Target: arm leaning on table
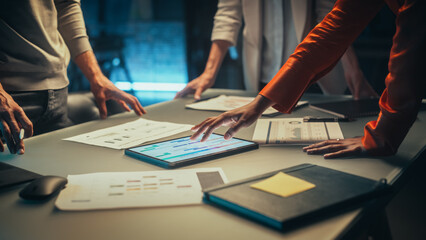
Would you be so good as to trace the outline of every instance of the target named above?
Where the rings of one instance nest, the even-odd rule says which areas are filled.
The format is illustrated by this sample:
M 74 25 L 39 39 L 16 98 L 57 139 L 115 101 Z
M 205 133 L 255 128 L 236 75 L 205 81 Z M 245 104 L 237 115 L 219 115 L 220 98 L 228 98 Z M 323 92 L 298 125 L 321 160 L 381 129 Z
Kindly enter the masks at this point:
M 374 90 L 365 77 L 358 63 L 358 59 L 352 46 L 349 46 L 346 51 L 341 58 L 341 62 L 344 73 L 344 79 L 346 80 L 346 84 L 352 94 L 353 98 L 357 99 L 373 97 L 378 97 L 378 94 Z M 314 5 L 315 7 L 315 25 L 319 24 L 332 9 L 336 1 L 334 0 L 316 0 Z M 336 84 L 336 81 L 343 81 L 343 79 L 337 78 L 331 81 L 332 77 L 327 75 L 323 81 L 319 80 L 318 83 L 323 91 L 327 94 L 339 94 L 339 85 L 341 84 Z
M 175 99 L 194 93 L 194 100 L 200 100 L 202 92 L 211 87 L 215 84 L 216 77 L 220 69 L 223 60 L 230 46 L 235 46 L 237 42 L 238 36 L 242 23 L 242 11 L 241 0 L 220 0 L 218 4 L 218 9 L 214 17 L 214 25 L 211 38 L 212 43 L 208 59 L 203 73 L 199 76 L 187 84 L 184 89 L 183 89 L 176 94 Z
M 354 50 L 352 46 L 349 46 L 347 50 L 341 59 L 342 64 L 344 72 L 346 82 L 351 93 L 354 99 L 357 100 L 364 98 L 374 97 L 378 97 L 378 95 L 369 83 L 365 77 L 359 65 L 357 57 Z
M 416 118 L 421 101 L 421 96 L 425 90 L 425 83 L 421 69 L 422 55 L 425 51 L 425 45 L 426 29 L 425 27 L 426 19 L 423 12 L 426 10 L 425 1 L 405 1 L 402 5 L 396 1 L 386 1 L 397 16 L 396 24 L 397 30 L 393 40 L 389 63 L 389 73 L 385 80 L 386 86 L 379 103 L 381 111 L 377 120 L 369 122 L 365 127 L 363 138 L 349 139 L 337 142 L 333 140 L 320 143 L 304 148 L 304 150 L 311 154 L 323 154 L 327 158 L 340 157 L 352 155 L 360 153 L 364 148 L 369 155 L 392 155 L 396 153 L 399 146 L 405 137 Z M 363 11 L 362 8 L 368 6 L 369 9 L 374 9 L 374 2 L 362 1 L 356 1 L 357 6 L 348 7 L 350 1 L 339 1 L 336 6 L 335 10 L 348 16 L 357 14 Z M 359 19 L 351 19 L 354 23 L 359 22 Z M 280 110 L 289 111 L 285 107 Z M 274 91 L 270 91 L 271 97 Z M 341 26 L 346 28 L 346 24 Z M 345 37 L 349 35 L 341 35 Z
M 146 112 L 136 97 L 125 92 L 119 89 L 106 77 L 105 77 L 101 71 L 94 54 L 92 51 L 87 51 L 77 56 L 74 60 L 88 80 L 90 81 L 91 90 L 94 95 L 100 114 L 101 118 L 104 119 L 107 117 L 107 112 L 106 101 L 111 99 L 119 103 L 126 111 L 130 111 L 129 104 L 136 114 L 140 116 Z
M 245 106 L 222 114 L 217 117 L 207 119 L 193 128 L 196 133 L 191 137 L 195 139 L 205 131 L 204 141 L 214 130 L 222 125 L 231 126 L 225 135 L 226 139 L 230 138 L 242 127 L 248 126 L 256 120 L 266 108 L 273 105 L 278 110 L 285 113 L 290 113 L 307 88 L 331 70 L 343 54 L 345 53 L 346 49 L 368 23 L 377 12 L 383 4 L 379 1 L 375 1 L 376 6 L 367 8 L 363 5 L 362 11 L 352 15 L 346 14 L 340 10 L 341 6 L 337 3 L 330 14 L 328 14 L 321 23 L 314 28 L 297 48 L 284 65 L 270 82 L 260 93 L 253 102 Z M 357 1 L 343 1 L 344 7 L 349 8 L 357 7 Z
M 79 0 L 56 0 L 55 3 L 58 13 L 58 27 L 62 37 L 63 37 L 74 61 L 89 81 L 91 86 L 91 90 L 95 97 L 101 118 L 106 118 L 107 114 L 106 101 L 111 99 L 117 101 L 125 110 L 130 111 L 129 105 L 132 107 L 136 114 L 140 116 L 146 112 L 137 99 L 137 98 L 119 89 L 107 78 L 103 74 L 99 66 L 88 39 Z
M 199 76 L 187 84 L 184 89 L 183 89 L 176 94 L 174 98 L 178 98 L 186 96 L 186 95 L 194 93 L 194 99 L 197 100 L 201 99 L 201 94 L 215 83 L 216 77 L 220 69 L 223 60 L 228 50 L 231 45 L 232 44 L 225 40 L 217 40 L 213 41 L 205 68 L 204 72 Z
M 382 95 L 380 102 L 381 112 L 377 120 L 368 123 L 365 128 L 363 137 L 347 139 L 339 141 L 332 140 L 323 142 L 304 148 L 309 154 L 324 154 L 325 158 L 341 157 L 359 154 L 365 149 L 370 155 L 389 155 L 395 153 L 415 119 L 421 102 L 421 96 L 425 89 L 425 82 L 422 77 L 421 69 L 422 55 L 425 51 L 426 28 L 418 25 L 426 23 L 424 14 L 426 2 L 413 0 L 400 5 L 398 1 L 388 1 L 391 8 L 397 15 L 397 28 L 391 53 L 389 68 L 390 72 L 386 80 L 386 88 Z M 254 122 L 253 118 L 258 118 L 267 105 L 273 105 L 278 110 L 284 113 L 290 113 L 304 92 L 308 87 L 331 69 L 337 61 L 383 5 L 383 1 L 376 0 L 372 1 L 366 0 L 353 1 L 349 0 L 340 0 L 326 17 L 306 38 L 297 48 L 294 53 L 273 79 L 261 92 L 254 102 L 243 107 L 223 114 L 215 118 L 208 119 L 192 129 L 198 131 L 192 136 L 195 138 L 204 132 L 208 134 L 221 125 L 232 125 L 225 136 L 230 137 L 242 126 L 246 126 Z

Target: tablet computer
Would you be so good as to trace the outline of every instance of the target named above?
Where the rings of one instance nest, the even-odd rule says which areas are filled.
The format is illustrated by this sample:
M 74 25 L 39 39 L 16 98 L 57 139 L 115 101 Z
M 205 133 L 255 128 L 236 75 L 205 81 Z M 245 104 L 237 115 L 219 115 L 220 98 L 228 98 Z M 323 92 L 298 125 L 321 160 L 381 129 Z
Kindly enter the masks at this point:
M 175 168 L 227 156 L 259 148 L 258 144 L 254 142 L 237 138 L 233 138 L 229 140 L 225 140 L 222 135 L 213 134 L 204 142 L 189 140 L 190 136 L 149 144 L 139 146 L 126 149 L 125 154 L 143 161 L 166 168 Z
M 352 119 L 357 118 L 370 116 L 374 116 L 378 115 L 380 111 L 379 102 L 379 98 L 366 98 L 368 99 L 353 100 L 355 99 L 341 101 L 329 102 L 324 103 L 310 104 L 310 107 L 315 109 L 321 111 L 343 118 L 348 118 Z

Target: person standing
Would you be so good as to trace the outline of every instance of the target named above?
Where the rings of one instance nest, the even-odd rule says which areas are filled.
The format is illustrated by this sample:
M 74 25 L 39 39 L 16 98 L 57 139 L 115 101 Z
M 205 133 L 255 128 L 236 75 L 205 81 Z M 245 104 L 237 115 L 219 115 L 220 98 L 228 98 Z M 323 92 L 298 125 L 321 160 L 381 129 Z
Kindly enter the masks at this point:
M 393 37 L 393 42 L 388 66 L 389 72 L 385 80 L 386 87 L 381 96 L 379 103 L 381 111 L 377 119 L 366 124 L 364 128 L 364 135 L 360 137 L 337 140 L 330 140 L 311 145 L 302 149 L 309 154 L 324 154 L 324 158 L 337 158 L 365 154 L 379 156 L 394 155 L 415 121 L 422 101 L 422 97 L 426 90 L 426 82 L 423 71 L 425 67 L 424 55 L 426 51 L 426 0 L 338 0 L 332 10 L 317 27 L 313 29 L 271 81 L 250 104 L 227 112 L 215 117 L 207 119 L 193 128 L 195 132 L 191 138 L 196 139 L 204 132 L 203 141 L 217 128 L 223 125 L 231 126 L 225 135 L 225 139 L 229 139 L 243 127 L 247 127 L 257 120 L 266 109 L 271 106 L 284 113 L 290 113 L 308 86 L 328 72 L 345 52 L 348 47 L 357 37 L 383 6 L 386 3 L 396 16 L 396 31 Z
M 106 101 L 110 99 L 117 101 L 124 109 L 130 111 L 129 105 L 139 116 L 146 112 L 136 98 L 118 89 L 102 73 L 93 52 L 88 39 L 79 0 L 18 0 L 16 1 L 0 1 L 0 124 L 2 135 L 11 153 L 23 154 L 25 150 L 24 144 L 20 136 L 21 129 L 25 129 L 25 137 L 30 137 L 34 133 L 38 134 L 69 126 L 71 122 L 67 116 L 67 87 L 69 83 L 67 75 L 67 69 L 70 58 L 72 58 L 89 81 L 102 118 L 107 118 Z M 0 151 L 4 151 L 3 143 L 0 139 Z
M 204 71 L 200 76 L 189 82 L 185 88 L 176 94 L 175 99 L 193 93 L 196 100 L 200 99 L 202 93 L 213 85 L 223 60 L 230 46 L 236 45 L 240 29 L 244 21 L 243 38 L 243 63 L 245 90 L 257 91 L 266 85 L 294 51 L 297 46 L 314 26 L 321 21 L 334 5 L 335 0 L 270 0 L 266 1 L 256 0 L 219 0 L 218 9 L 214 18 L 214 25 L 211 38 L 212 43 L 207 63 Z M 360 68 L 353 48 L 349 47 L 342 59 L 331 72 L 318 81 L 320 87 L 325 94 L 343 94 L 348 86 L 355 99 L 377 95 L 365 78 Z

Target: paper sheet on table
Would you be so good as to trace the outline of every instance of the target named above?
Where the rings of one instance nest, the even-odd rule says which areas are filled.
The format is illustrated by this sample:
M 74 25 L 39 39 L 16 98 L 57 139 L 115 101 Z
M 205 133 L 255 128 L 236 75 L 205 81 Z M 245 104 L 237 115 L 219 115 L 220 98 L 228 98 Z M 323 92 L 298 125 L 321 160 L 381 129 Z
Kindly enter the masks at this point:
M 167 122 L 154 121 L 143 119 L 141 119 L 112 127 L 107 128 L 94 131 L 64 139 L 64 140 L 77 142 L 92 145 L 117 149 L 123 149 L 139 145 L 146 142 L 166 137 L 189 130 L 193 126 L 186 124 L 179 124 Z
M 194 109 L 199 110 L 222 111 L 228 111 L 236 108 L 241 107 L 249 103 L 254 100 L 254 97 L 246 97 L 232 96 L 220 95 L 220 96 L 203 101 L 186 105 L 186 108 Z M 279 112 L 270 106 L 262 115 L 272 115 L 279 114 Z M 307 101 L 299 101 L 296 107 L 304 105 L 308 103 Z
M 291 176 L 280 171 L 279 173 L 271 177 L 264 180 L 251 185 L 250 187 L 280 196 L 284 197 L 288 197 L 301 192 L 311 189 L 315 187 L 315 185 L 302 179 Z
M 262 144 L 308 144 L 331 139 L 343 139 L 343 135 L 338 122 L 304 122 L 302 118 L 282 118 L 278 119 L 260 119 L 257 121 L 252 140 Z
M 229 182 L 226 177 L 221 168 L 199 168 L 201 169 L 178 170 L 149 171 L 141 172 L 109 172 L 74 175 L 68 175 L 68 183 L 65 189 L 60 192 L 55 204 L 60 210 L 86 210 L 120 208 L 169 206 L 199 204 L 202 204 L 202 189 L 219 185 Z

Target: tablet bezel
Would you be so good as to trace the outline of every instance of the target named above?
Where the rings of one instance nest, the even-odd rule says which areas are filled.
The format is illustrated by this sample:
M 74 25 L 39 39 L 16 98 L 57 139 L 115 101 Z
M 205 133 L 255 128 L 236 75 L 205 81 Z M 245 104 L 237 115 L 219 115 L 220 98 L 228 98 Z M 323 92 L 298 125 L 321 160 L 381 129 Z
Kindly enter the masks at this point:
M 143 154 L 132 150 L 134 148 L 138 148 L 144 146 L 152 145 L 184 138 L 188 137 L 190 136 L 183 136 L 185 137 L 180 137 L 157 142 L 150 143 L 148 144 L 144 144 L 137 146 L 125 149 L 125 155 L 127 155 L 146 162 L 165 168 L 176 168 L 180 167 L 194 164 L 211 160 L 228 156 L 244 152 L 251 150 L 258 149 L 260 144 L 252 141 L 239 138 L 233 138 L 235 139 L 247 142 L 251 144 L 233 149 L 210 154 L 203 156 L 195 157 L 175 162 L 168 162 L 164 160 Z M 219 134 L 214 134 L 222 137 L 224 135 Z

